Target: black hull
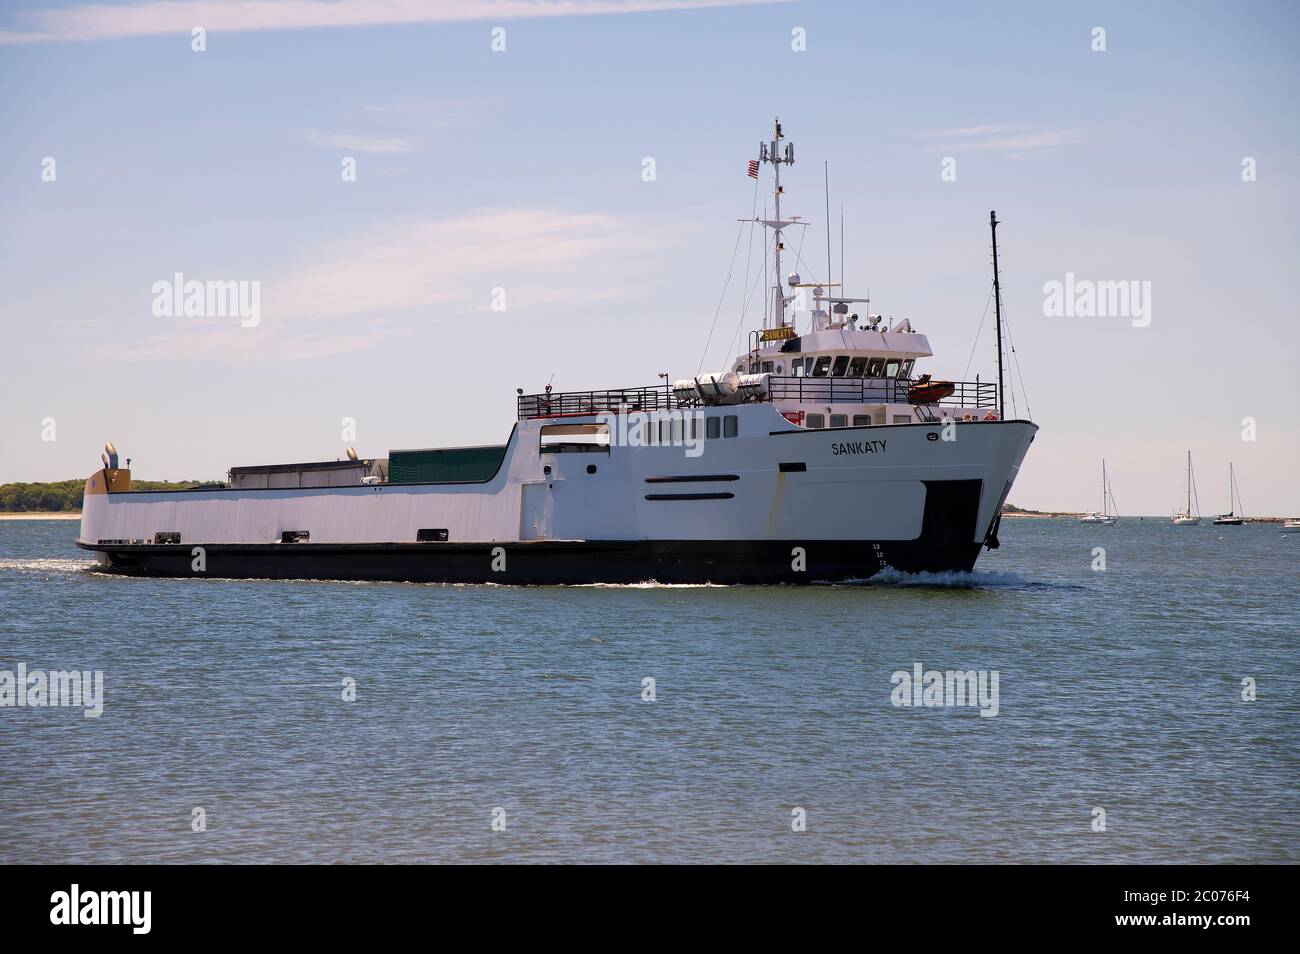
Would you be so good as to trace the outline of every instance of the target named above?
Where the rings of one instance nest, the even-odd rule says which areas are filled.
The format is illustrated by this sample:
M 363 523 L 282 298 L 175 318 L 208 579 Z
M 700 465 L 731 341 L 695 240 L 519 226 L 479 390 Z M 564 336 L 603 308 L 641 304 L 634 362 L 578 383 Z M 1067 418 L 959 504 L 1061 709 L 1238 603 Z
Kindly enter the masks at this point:
M 673 541 L 537 542 L 506 544 L 312 544 L 212 545 L 204 547 L 205 572 L 194 571 L 191 545 L 80 545 L 105 555 L 102 571 L 145 576 L 460 583 L 488 583 L 528 585 L 659 582 L 663 583 L 794 584 L 870 578 L 886 566 L 905 572 L 970 571 L 979 553 L 981 544 L 949 542 L 940 545 L 919 541 Z M 806 569 L 795 571 L 795 547 L 803 547 Z

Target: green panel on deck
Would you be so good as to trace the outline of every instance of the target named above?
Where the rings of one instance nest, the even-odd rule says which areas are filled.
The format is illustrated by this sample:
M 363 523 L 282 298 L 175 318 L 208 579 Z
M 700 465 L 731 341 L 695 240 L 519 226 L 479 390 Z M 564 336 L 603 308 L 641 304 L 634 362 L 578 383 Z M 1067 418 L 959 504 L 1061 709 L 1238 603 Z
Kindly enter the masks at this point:
M 507 446 L 493 446 L 389 451 L 389 483 L 446 482 L 481 482 L 489 480 L 498 471 Z

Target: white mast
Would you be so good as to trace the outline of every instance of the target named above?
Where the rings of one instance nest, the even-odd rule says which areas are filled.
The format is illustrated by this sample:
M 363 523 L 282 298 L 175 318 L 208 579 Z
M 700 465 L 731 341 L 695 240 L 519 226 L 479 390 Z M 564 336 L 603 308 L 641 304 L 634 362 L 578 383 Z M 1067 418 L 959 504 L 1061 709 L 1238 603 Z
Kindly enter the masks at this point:
M 798 215 L 787 220 L 781 219 L 781 205 L 782 187 L 780 183 L 780 168 L 782 164 L 791 165 L 795 162 L 793 144 L 787 143 L 782 151 L 780 145 L 784 138 L 778 116 L 774 123 L 773 139 L 768 143 L 760 144 L 759 161 L 771 164 L 774 168 L 774 218 L 756 220 L 774 231 L 774 266 L 771 323 L 765 320 L 764 329 L 786 327 L 786 306 L 791 299 L 784 294 L 782 287 L 781 256 L 783 248 L 783 228 L 800 223 Z

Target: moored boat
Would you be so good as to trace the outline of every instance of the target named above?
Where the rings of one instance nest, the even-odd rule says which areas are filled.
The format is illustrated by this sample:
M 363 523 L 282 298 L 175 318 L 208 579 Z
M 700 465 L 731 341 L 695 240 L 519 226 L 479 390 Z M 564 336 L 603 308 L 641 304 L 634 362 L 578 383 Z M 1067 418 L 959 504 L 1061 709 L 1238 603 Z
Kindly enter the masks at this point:
M 1229 472 L 1230 480 L 1230 509 L 1228 513 L 1217 515 L 1212 522 L 1214 526 L 1239 526 L 1244 524 L 1244 507 L 1241 503 L 1239 492 L 1232 463 L 1230 462 Z
M 1191 456 L 1189 449 L 1187 457 L 1187 491 L 1186 504 L 1183 510 L 1174 514 L 1171 519 L 1173 525 L 1178 526 L 1199 525 L 1201 518 L 1199 511 L 1199 502 L 1196 498 Z M 1196 509 L 1193 513 L 1193 504 L 1194 500 L 1196 504 Z
M 1113 496 L 1106 472 L 1105 459 L 1102 463 L 1102 500 L 1103 506 L 1101 511 L 1089 513 L 1079 517 L 1079 522 L 1088 524 L 1115 525 L 1119 522 L 1119 516 L 1116 507 L 1112 513 Z

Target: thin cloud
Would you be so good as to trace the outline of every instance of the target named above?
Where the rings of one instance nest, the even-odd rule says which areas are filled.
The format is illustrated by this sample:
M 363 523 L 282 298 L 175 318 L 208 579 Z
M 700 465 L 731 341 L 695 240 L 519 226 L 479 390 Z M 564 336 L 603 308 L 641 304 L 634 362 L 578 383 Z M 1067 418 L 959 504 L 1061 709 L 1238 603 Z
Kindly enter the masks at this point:
M 380 138 L 341 133 L 325 134 L 313 131 L 307 139 L 314 144 L 347 151 L 377 154 L 392 154 L 409 152 L 416 146 L 412 140 L 400 138 Z
M 536 209 L 486 210 L 459 216 L 389 222 L 343 241 L 322 245 L 311 252 L 309 259 L 262 283 L 260 324 L 254 328 L 241 328 L 236 319 L 153 319 L 169 323 L 147 339 L 121 343 L 96 353 L 105 360 L 137 363 L 198 360 L 273 361 L 309 360 L 374 348 L 379 342 L 468 319 L 527 320 L 579 301 L 587 307 L 635 300 L 652 280 L 650 252 L 668 240 L 665 230 L 641 227 L 607 215 Z M 496 288 L 505 289 L 505 312 L 491 311 Z M 592 286 L 591 275 L 603 276 L 598 286 Z
M 1035 151 L 1054 148 L 1086 141 L 1088 137 L 1087 131 L 1072 129 L 1046 130 L 1023 126 L 999 125 L 979 125 L 952 129 L 927 132 L 920 134 L 927 138 L 942 140 L 942 148 L 957 152 L 993 152 L 1021 155 Z
M 1022 127 L 999 125 L 976 125 L 978 126 L 963 127 L 945 130 L 939 130 L 922 133 L 922 135 L 933 138 L 962 138 L 984 136 L 1013 132 Z
M 188 33 L 196 27 L 219 33 L 271 30 L 406 25 L 682 10 L 778 2 L 782 0 L 283 0 L 139 0 L 135 2 L 17 11 L 16 16 L 25 29 L 0 31 L 0 44 L 81 41 Z
M 1088 138 L 1085 132 L 1078 130 L 1055 130 L 1057 131 L 1028 132 L 973 141 L 963 144 L 961 148 L 971 151 L 1023 152 L 1056 147 L 1082 142 Z

